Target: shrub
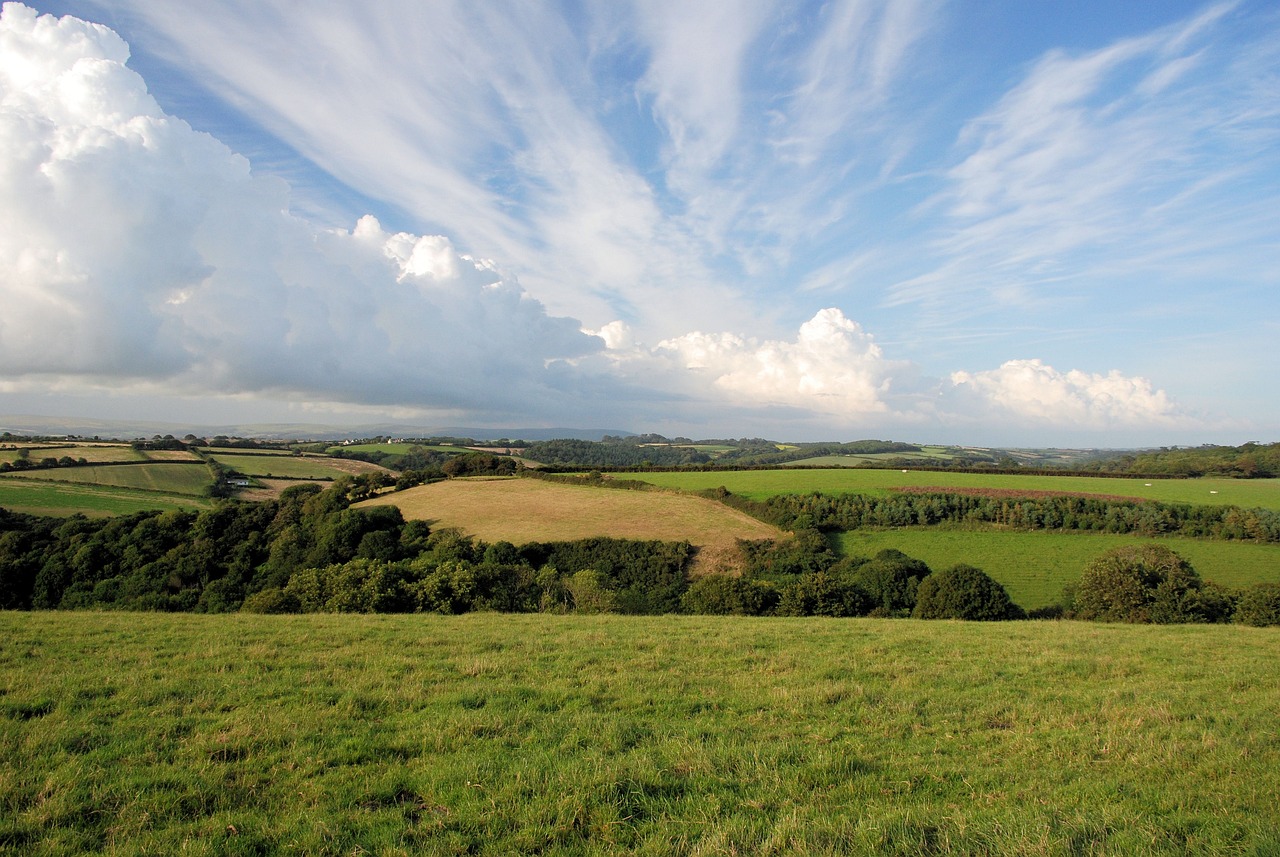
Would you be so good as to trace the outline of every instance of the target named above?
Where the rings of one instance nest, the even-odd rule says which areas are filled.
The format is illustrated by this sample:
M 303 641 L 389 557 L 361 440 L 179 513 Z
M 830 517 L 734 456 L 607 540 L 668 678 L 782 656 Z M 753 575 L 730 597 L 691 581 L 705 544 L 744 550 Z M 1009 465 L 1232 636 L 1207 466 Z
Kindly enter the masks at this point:
M 296 597 L 280 588 L 269 588 L 247 596 L 240 608 L 242 612 L 266 614 L 300 613 L 301 606 Z
M 720 574 L 711 574 L 699 577 L 691 582 L 681 601 L 684 612 L 705 615 L 763 615 L 769 612 L 778 604 L 778 592 L 769 582 Z
M 914 618 L 933 619 L 958 619 L 980 621 L 996 621 L 1025 618 L 1024 612 L 1012 602 L 1003 586 L 979 569 L 968 565 L 960 564 L 951 568 L 931 574 L 920 582 L 913 614 Z
M 1177 553 L 1162 545 L 1144 544 L 1111 549 L 1087 564 L 1074 592 L 1074 617 L 1101 621 L 1173 623 L 1203 620 L 1222 605 L 1207 604 L 1199 593 L 1204 585 L 1198 573 Z M 1209 601 L 1216 601 L 1210 594 Z
M 1240 594 L 1233 620 L 1242 624 L 1258 627 L 1280 625 L 1280 583 L 1267 582 L 1257 584 L 1245 590 Z
M 870 599 L 870 609 L 873 615 L 888 616 L 899 616 L 908 615 L 916 603 L 918 585 L 930 575 L 930 569 L 924 562 L 909 557 L 898 550 L 887 549 L 881 551 L 871 560 L 861 565 L 852 572 L 852 582 L 864 591 Z

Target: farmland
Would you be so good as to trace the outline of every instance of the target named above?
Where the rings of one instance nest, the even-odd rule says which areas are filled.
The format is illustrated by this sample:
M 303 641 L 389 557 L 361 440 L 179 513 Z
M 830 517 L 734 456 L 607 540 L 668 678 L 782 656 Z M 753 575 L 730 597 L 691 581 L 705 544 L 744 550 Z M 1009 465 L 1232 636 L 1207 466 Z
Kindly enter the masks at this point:
M 408 853 L 887 854 L 1272 853 L 1280 844 L 1280 747 L 1276 734 L 1275 632 L 1237 627 L 1146 627 L 1051 623 L 978 624 L 687 617 L 421 616 L 184 616 L 83 613 L 0 614 L 0 853 Z
M 737 539 L 777 538 L 781 534 L 776 528 L 710 500 L 660 492 L 611 490 L 526 479 L 480 479 L 452 480 L 386 495 L 367 501 L 360 506 L 396 505 L 407 518 L 431 521 L 433 527 L 456 527 L 485 541 L 505 540 L 517 544 L 532 541 L 572 540 L 596 536 L 649 540 L 687 541 L 700 547 L 731 548 Z
M 924 561 L 935 570 L 964 562 L 981 568 L 1005 587 L 1014 601 L 1028 610 L 1059 602 L 1065 585 L 1077 579 L 1088 562 L 1107 550 L 1138 541 L 1131 535 L 1003 531 L 938 527 L 911 527 L 892 529 L 862 529 L 833 536 L 839 552 L 846 555 L 869 556 L 889 547 Z M 1262 581 L 1280 582 L 1280 545 L 1189 539 L 1166 538 L 1158 541 L 1187 559 L 1203 578 L 1226 586 L 1243 587 Z
M 127 489 L 88 485 L 45 479 L 32 479 L 6 476 L 0 478 L 0 508 L 23 511 L 29 514 L 61 517 L 76 514 L 82 514 L 91 517 L 122 515 L 153 509 L 197 509 L 210 507 L 210 501 L 190 495 L 135 491 Z
M 202 462 L 188 463 L 141 463 L 125 465 L 86 466 L 23 471 L 22 479 L 71 482 L 193 496 L 203 496 L 210 482 L 210 470 Z M 16 477 L 6 476 L 0 479 L 11 479 Z
M 935 488 L 939 490 L 980 488 L 1111 495 L 1178 503 L 1237 506 L 1280 510 L 1280 479 L 1144 479 L 1026 474 L 999 474 L 912 470 L 845 469 L 799 469 L 699 472 L 671 472 L 627 473 L 625 478 L 642 480 L 663 487 L 695 491 L 723 486 L 732 492 L 757 500 L 784 493 L 857 493 L 883 495 L 898 489 Z
M 220 464 L 249 476 L 276 477 L 299 479 L 332 479 L 348 474 L 383 471 L 379 466 L 360 461 L 335 459 L 322 456 L 306 456 L 229 453 L 215 450 L 209 457 Z

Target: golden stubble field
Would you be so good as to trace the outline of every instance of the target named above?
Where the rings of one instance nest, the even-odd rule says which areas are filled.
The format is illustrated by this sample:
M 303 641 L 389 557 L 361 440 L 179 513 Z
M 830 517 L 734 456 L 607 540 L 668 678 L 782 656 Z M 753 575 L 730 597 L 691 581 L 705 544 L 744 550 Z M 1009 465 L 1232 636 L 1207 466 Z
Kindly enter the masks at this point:
M 736 563 L 736 539 L 780 538 L 783 531 L 711 500 L 661 491 L 630 491 L 571 485 L 512 477 L 455 479 L 384 495 L 358 505 L 398 505 L 406 519 L 428 520 L 433 529 L 455 527 L 488 543 L 503 540 L 516 544 L 601 537 L 648 540 L 687 541 L 700 549 L 695 573 L 730 569 Z

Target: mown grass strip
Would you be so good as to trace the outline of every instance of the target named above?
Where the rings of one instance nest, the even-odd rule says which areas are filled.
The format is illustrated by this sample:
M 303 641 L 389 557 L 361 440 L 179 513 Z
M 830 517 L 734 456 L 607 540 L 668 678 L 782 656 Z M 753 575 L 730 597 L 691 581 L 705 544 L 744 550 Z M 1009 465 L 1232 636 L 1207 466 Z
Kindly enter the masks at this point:
M 1125 627 L 1062 623 L 967 624 L 894 620 L 765 620 L 695 617 L 218 617 L 0 613 L 0 852 L 38 855 L 98 851 L 118 853 L 549 854 L 886 854 L 1273 853 L 1280 844 L 1280 739 L 1276 733 L 1275 632 L 1233 627 Z

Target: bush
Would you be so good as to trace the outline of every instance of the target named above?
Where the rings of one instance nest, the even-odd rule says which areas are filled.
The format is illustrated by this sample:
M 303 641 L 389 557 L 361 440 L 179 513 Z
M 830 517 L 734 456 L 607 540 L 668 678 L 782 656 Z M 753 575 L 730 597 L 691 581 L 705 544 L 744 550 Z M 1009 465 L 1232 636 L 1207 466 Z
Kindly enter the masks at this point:
M 958 619 L 978 621 L 995 621 L 1025 618 L 1025 613 L 1011 601 L 1003 586 L 979 569 L 968 565 L 960 564 L 951 568 L 931 574 L 920 582 L 913 614 L 914 618 L 931 619 Z
M 918 587 L 930 574 L 930 569 L 924 562 L 909 557 L 898 550 L 888 549 L 881 551 L 871 560 L 857 567 L 852 573 L 852 582 L 869 596 L 872 615 L 885 616 L 907 616 L 916 604 Z
M 1074 618 L 1137 623 L 1169 623 L 1218 620 L 1207 618 L 1223 608 L 1211 592 L 1205 597 L 1200 592 L 1204 586 L 1198 573 L 1177 553 L 1162 545 L 1144 544 L 1111 549 L 1088 564 L 1074 591 Z
M 705 615 L 763 615 L 769 612 L 778 604 L 778 592 L 769 582 L 719 574 L 709 574 L 694 579 L 690 584 L 681 601 L 684 612 Z
M 803 576 L 782 588 L 780 601 L 777 607 L 777 614 L 787 616 L 821 616 L 848 617 L 864 615 L 873 608 L 871 597 L 857 584 L 836 574 L 823 571 Z
M 240 608 L 242 612 L 268 614 L 297 613 L 301 611 L 301 606 L 297 598 L 280 588 L 269 588 L 247 596 Z
M 1257 627 L 1280 625 L 1280 583 L 1258 583 L 1240 593 L 1234 616 L 1234 622 Z

